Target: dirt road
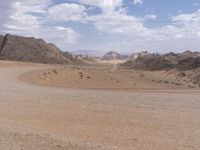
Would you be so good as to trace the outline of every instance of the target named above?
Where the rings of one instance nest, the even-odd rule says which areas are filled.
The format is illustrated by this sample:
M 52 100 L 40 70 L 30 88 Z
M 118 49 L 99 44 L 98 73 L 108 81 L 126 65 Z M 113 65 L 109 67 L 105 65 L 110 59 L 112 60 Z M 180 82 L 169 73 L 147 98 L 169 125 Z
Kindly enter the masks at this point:
M 105 150 L 109 149 L 130 150 L 196 150 L 200 148 L 200 91 L 128 91 L 72 89 L 34 85 L 24 83 L 17 78 L 24 73 L 36 69 L 40 69 L 45 66 L 30 66 L 17 66 L 0 68 L 0 149 L 8 150 L 31 150 L 35 149 L 40 150 L 69 150 L 92 150 L 99 149 Z

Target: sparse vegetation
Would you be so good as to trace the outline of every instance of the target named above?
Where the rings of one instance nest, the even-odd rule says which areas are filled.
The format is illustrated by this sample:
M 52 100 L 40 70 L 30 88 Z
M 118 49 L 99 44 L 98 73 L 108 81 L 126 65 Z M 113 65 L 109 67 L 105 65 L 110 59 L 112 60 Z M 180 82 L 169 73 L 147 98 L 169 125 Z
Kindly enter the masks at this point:
M 180 77 L 185 77 L 187 74 L 184 72 L 180 72 L 180 74 L 179 72 L 177 76 Z
M 56 71 L 55 69 L 51 71 L 56 74 L 58 73 L 57 70 Z

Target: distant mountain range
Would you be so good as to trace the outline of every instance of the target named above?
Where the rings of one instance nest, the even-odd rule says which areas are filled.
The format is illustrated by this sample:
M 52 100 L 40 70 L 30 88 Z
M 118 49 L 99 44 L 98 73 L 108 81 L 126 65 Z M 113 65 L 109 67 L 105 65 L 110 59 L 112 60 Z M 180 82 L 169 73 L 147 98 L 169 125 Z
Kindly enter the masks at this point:
M 180 53 L 175 53 L 171 52 L 163 55 L 154 53 L 144 52 L 133 54 L 132 54 L 126 62 L 120 65 L 129 68 L 147 70 L 158 70 L 171 69 L 186 70 L 195 69 L 199 67 L 200 67 L 200 52 L 184 51 L 186 52 Z
M 104 53 L 102 51 L 98 50 L 99 51 L 95 50 L 77 50 L 70 52 L 74 55 L 82 55 L 92 57 L 101 57 Z
M 95 58 L 90 57 L 92 52 L 92 51 L 78 51 L 71 53 L 67 52 L 63 52 L 57 47 L 51 43 L 46 43 L 44 40 L 31 37 L 24 37 L 13 35 L 8 34 L 4 36 L 0 36 L 0 59 L 5 60 L 26 61 L 30 62 L 47 63 L 76 64 L 96 63 L 95 59 L 102 60 L 110 61 L 117 60 L 122 60 L 127 62 L 120 64 L 123 67 L 135 69 L 150 70 L 158 70 L 171 69 L 186 70 L 195 69 L 200 67 L 200 52 L 186 51 L 182 53 L 175 53 L 171 52 L 166 54 L 162 54 L 152 53 L 146 51 L 138 53 L 135 53 L 131 55 L 122 55 L 114 51 L 111 51 L 105 54 L 101 57 Z M 98 52 L 95 51 L 93 53 L 95 57 Z

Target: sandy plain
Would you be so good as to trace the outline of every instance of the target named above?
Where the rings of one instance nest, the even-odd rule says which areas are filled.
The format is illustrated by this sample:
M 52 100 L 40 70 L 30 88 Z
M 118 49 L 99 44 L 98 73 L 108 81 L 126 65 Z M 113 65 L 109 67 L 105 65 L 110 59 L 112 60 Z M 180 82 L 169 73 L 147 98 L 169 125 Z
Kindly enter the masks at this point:
M 166 76 L 159 72 L 159 79 L 153 74 L 154 79 L 150 78 L 151 73 L 145 72 L 141 77 L 141 72 L 132 72 L 124 70 L 111 72 L 103 68 L 105 71 L 92 70 L 86 69 L 95 69 L 89 67 L 76 69 L 71 66 L 55 66 L 4 61 L 0 63 L 0 149 L 5 150 L 106 150 L 188 150 L 198 150 L 200 146 L 200 90 L 188 88 L 185 86 L 156 82 L 155 81 L 166 80 Z M 51 74 L 46 77 L 44 73 L 48 73 L 50 70 Z M 174 80 L 174 76 L 170 76 L 168 80 Z M 80 71 L 83 73 L 83 79 L 81 76 Z M 68 76 L 71 76 L 70 81 Z M 63 77 L 61 82 L 60 77 Z M 82 80 L 76 83 L 77 80 Z

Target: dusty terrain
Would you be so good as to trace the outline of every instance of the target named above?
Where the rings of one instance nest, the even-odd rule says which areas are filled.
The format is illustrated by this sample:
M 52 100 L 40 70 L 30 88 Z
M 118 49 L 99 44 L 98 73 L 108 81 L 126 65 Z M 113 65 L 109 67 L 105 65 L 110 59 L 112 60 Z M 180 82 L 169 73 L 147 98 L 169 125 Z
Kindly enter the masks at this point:
M 96 70 L 89 70 L 95 68 L 72 68 L 75 66 L 52 66 L 26 63 L 6 62 L 0 62 L 0 149 L 7 150 L 42 150 L 46 149 L 51 150 L 110 150 L 108 149 L 130 150 L 198 150 L 200 146 L 200 117 L 199 113 L 200 107 L 200 95 L 199 91 L 184 85 L 178 85 L 171 83 L 171 79 L 177 82 L 184 82 L 185 79 L 178 81 L 174 75 L 173 71 L 168 73 L 160 72 L 152 74 L 151 72 L 137 72 L 126 70 L 115 70 L 115 68 L 95 67 Z M 163 81 L 170 80 L 170 84 L 164 83 L 160 83 L 159 79 Z M 167 89 L 165 90 L 148 90 L 151 89 Z M 62 83 L 58 78 L 62 77 Z M 103 69 L 101 72 L 96 69 Z M 82 80 L 81 77 L 80 70 L 82 73 Z M 96 81 L 87 81 L 94 79 Z M 65 78 L 65 74 L 69 79 Z M 79 87 L 76 83 L 80 83 Z M 169 90 L 172 86 L 173 90 Z M 72 81 L 79 80 L 76 82 Z
M 199 84 L 193 80 L 193 78 L 187 75 L 189 72 L 187 74 L 182 72 L 177 72 L 176 70 L 160 71 L 142 71 L 130 69 L 124 69 L 120 68 L 115 64 L 100 64 L 102 65 L 82 66 L 72 66 L 68 65 L 64 66 L 50 66 L 46 69 L 35 70 L 21 75 L 20 79 L 26 82 L 35 84 L 51 86 L 56 86 L 69 88 L 106 89 L 118 89 L 123 90 L 121 89 L 130 90 L 150 90 L 154 89 L 160 90 L 160 89 L 164 90 L 171 89 L 188 89 L 199 88 Z

